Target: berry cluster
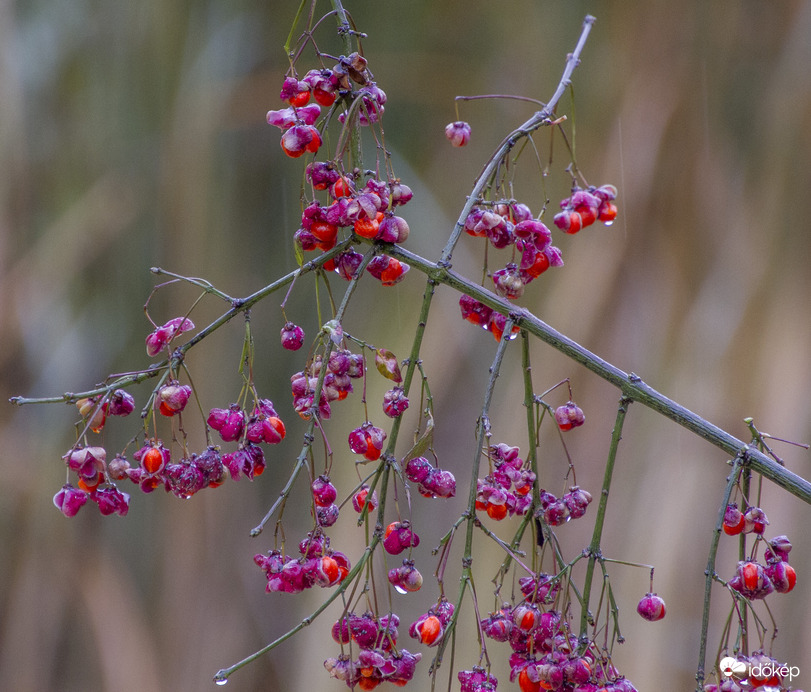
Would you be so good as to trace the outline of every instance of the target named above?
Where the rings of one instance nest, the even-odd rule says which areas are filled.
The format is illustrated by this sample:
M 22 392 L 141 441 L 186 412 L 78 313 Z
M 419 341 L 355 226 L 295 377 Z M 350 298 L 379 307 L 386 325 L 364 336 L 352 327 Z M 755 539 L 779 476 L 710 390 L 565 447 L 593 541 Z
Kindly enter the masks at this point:
M 353 660 L 351 654 L 342 653 L 337 657 L 332 657 L 325 660 L 324 665 L 331 677 L 344 681 L 350 689 L 371 690 L 384 682 L 390 682 L 397 686 L 403 686 L 413 678 L 416 670 L 416 665 L 422 657 L 421 653 L 412 654 L 404 648 L 397 648 L 399 617 L 393 612 L 378 618 L 368 612 L 362 615 L 346 614 L 332 626 L 332 638 L 343 647 L 355 645 L 360 649 L 357 659 Z
M 732 577 L 724 583 L 734 597 L 733 612 L 737 614 L 740 633 L 746 629 L 745 609 L 753 609 L 753 601 L 766 599 L 773 593 L 788 593 L 795 587 L 797 577 L 795 569 L 789 564 L 789 554 L 793 546 L 785 534 L 767 540 L 764 535 L 770 523 L 766 514 L 762 508 L 748 502 L 744 492 L 742 510 L 735 501 L 727 504 L 724 510 L 721 527 L 724 534 L 739 537 L 742 558 L 738 561 Z M 748 655 L 746 645 L 747 639 L 739 634 L 731 656 L 727 655 L 722 660 L 722 666 L 718 684 L 710 683 L 704 686 L 705 692 L 742 692 L 747 689 L 768 689 L 777 692 L 791 688 L 783 678 L 790 667 L 780 663 L 760 649 Z M 755 537 L 750 549 L 745 546 L 748 534 Z M 764 548 L 762 560 L 757 559 L 761 544 Z M 727 641 L 722 643 L 722 650 L 727 650 Z
M 750 506 L 742 513 L 736 503 L 729 503 L 725 511 L 722 526 L 724 532 L 729 535 L 752 534 L 756 536 L 750 559 L 739 561 L 734 576 L 728 581 L 728 586 L 750 600 L 762 599 L 773 592 L 786 593 L 792 590 L 796 582 L 796 572 L 789 562 L 788 557 L 792 546 L 786 535 L 780 535 L 768 541 L 762 537 L 769 522 L 765 513 L 760 507 Z M 768 546 L 764 553 L 765 565 L 754 559 L 760 542 L 766 542 Z
M 520 579 L 522 599 L 513 604 L 505 603 L 502 608 L 481 621 L 482 633 L 491 640 L 508 644 L 513 651 L 509 659 L 511 682 L 517 681 L 521 692 L 538 692 L 542 689 L 566 692 L 593 692 L 604 690 L 614 692 L 635 692 L 635 687 L 619 673 L 595 641 L 589 640 L 585 649 L 576 635 L 571 630 L 564 612 L 546 606 L 554 601 L 560 585 L 551 575 L 541 574 Z M 470 689 L 496 689 L 496 681 L 486 681 L 493 686 Z
M 592 500 L 591 494 L 577 486 L 572 486 L 569 491 L 560 498 L 545 490 L 540 489 L 540 506 L 535 515 L 541 517 L 548 526 L 559 526 L 569 521 L 583 516 Z
M 566 233 L 573 234 L 598 220 L 607 225 L 611 225 L 617 216 L 617 208 L 614 202 L 617 195 L 617 188 L 608 184 L 597 188 L 592 187 L 586 190 L 575 187 L 570 197 L 562 200 L 560 204 L 562 211 L 555 215 L 554 222 L 557 227 Z
M 493 468 L 492 472 L 484 478 L 477 481 L 476 509 L 486 512 L 491 519 L 501 520 L 508 516 L 517 515 L 522 516 L 528 512 L 532 504 L 531 490 L 536 479 L 535 473 L 530 470 L 524 460 L 519 457 L 519 448 L 500 443 L 489 447 L 488 456 Z
M 434 466 L 424 457 L 418 457 L 407 460 L 405 474 L 410 481 L 417 484 L 418 492 L 425 497 L 432 498 L 440 497 L 445 498 L 454 497 L 456 492 L 456 480 L 452 473 Z
M 304 206 L 300 227 L 293 237 L 302 252 L 315 250 L 328 251 L 336 246 L 340 228 L 349 228 L 360 238 L 387 243 L 404 243 L 411 230 L 405 219 L 395 214 L 395 209 L 411 200 L 414 192 L 393 175 L 382 180 L 371 171 L 365 171 L 370 177 L 363 183 L 361 171 L 343 163 L 345 146 L 332 161 L 311 161 L 305 169 L 305 178 L 314 191 L 328 191 L 327 205 L 314 198 Z M 347 108 L 338 114 L 338 120 L 346 129 L 357 123 L 366 126 L 380 121 L 387 95 L 376 84 L 364 57 L 356 52 L 342 57 L 331 69 L 311 70 L 300 80 L 292 73 L 285 80 L 279 97 L 290 105 L 284 109 L 268 111 L 267 122 L 283 130 L 281 145 L 287 155 L 296 158 L 307 153 L 317 153 L 321 147 L 323 134 L 338 101 Z M 410 269 L 407 264 L 382 254 L 374 257 L 366 271 L 387 287 L 398 283 Z M 334 271 L 347 280 L 354 278 L 363 256 L 349 248 L 323 264 L 326 271 Z M 317 128 L 322 106 L 332 109 Z M 317 103 L 310 103 L 311 95 Z
M 336 350 L 330 354 L 326 366 L 327 371 L 323 380 L 318 405 L 318 417 L 327 420 L 331 414 L 330 402 L 343 400 L 353 391 L 352 380 L 363 377 L 365 369 L 363 356 L 346 350 Z M 316 389 L 323 365 L 323 358 L 318 354 L 305 369 L 291 376 L 291 384 L 294 408 L 301 418 L 309 420 L 313 412 Z
M 495 293 L 512 301 L 521 297 L 527 284 L 542 274 L 550 267 L 564 266 L 560 250 L 552 244 L 552 234 L 544 223 L 534 218 L 527 204 L 511 202 L 500 202 L 490 206 L 478 205 L 473 208 L 465 220 L 464 229 L 468 235 L 487 238 L 493 247 L 500 249 L 512 246 L 514 254 L 520 253 L 520 261 L 513 261 L 491 274 Z M 505 317 L 467 295 L 460 297 L 460 308 L 464 319 L 491 332 L 497 340 L 501 339 L 506 321 Z
M 351 566 L 346 554 L 331 549 L 329 537 L 323 535 L 319 528 L 308 534 L 298 545 L 301 557 L 295 558 L 285 555 L 279 550 L 270 550 L 266 555 L 258 554 L 254 556 L 254 561 L 265 573 L 267 579 L 266 592 L 297 593 L 317 585 L 323 588 L 334 586 L 342 581 L 348 575 Z

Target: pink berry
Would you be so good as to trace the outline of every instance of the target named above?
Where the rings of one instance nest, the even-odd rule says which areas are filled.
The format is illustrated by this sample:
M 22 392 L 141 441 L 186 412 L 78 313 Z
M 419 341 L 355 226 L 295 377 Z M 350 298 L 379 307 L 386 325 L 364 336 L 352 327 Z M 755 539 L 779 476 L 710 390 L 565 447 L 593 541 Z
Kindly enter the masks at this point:
M 305 334 L 302 328 L 291 322 L 287 322 L 281 330 L 281 343 L 283 347 L 288 350 L 295 351 L 302 347 L 305 336 Z
M 450 141 L 453 146 L 458 147 L 464 146 L 469 142 L 471 134 L 471 127 L 467 122 L 461 121 L 457 121 L 448 124 L 445 129 L 445 136 Z
M 117 416 L 126 416 L 134 410 L 134 398 L 129 393 L 122 389 L 116 389 L 110 397 L 107 414 Z
M 88 493 L 76 488 L 70 484 L 65 484 L 56 494 L 53 499 L 54 505 L 67 517 L 71 517 L 75 516 L 88 499 Z
M 557 408 L 554 415 L 556 421 L 559 427 L 563 432 L 582 425 L 585 421 L 585 417 L 583 411 L 571 401 L 564 405 Z
M 409 401 L 401 387 L 395 387 L 385 393 L 383 399 L 383 411 L 388 417 L 395 418 L 399 417 L 409 406 Z
M 637 607 L 637 612 L 645 619 L 649 621 L 658 621 L 665 617 L 666 609 L 664 600 L 655 593 L 647 593 L 640 601 Z

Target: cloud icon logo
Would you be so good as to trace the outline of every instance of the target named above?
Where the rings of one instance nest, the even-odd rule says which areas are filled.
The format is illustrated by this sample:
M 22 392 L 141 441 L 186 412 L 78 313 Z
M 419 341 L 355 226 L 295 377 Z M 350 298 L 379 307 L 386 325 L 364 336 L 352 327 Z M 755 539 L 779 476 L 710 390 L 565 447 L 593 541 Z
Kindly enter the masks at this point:
M 727 678 L 740 675 L 746 673 L 746 664 L 732 657 L 723 657 L 719 664 L 721 674 Z

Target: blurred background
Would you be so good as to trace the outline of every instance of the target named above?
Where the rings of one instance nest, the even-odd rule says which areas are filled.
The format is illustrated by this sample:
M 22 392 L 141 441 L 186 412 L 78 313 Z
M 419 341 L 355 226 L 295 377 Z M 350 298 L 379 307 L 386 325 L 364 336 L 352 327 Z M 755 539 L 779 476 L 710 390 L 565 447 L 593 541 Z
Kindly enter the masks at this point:
M 384 126 L 396 173 L 416 192 L 403 214 L 411 225 L 410 250 L 436 259 L 477 173 L 502 136 L 531 115 L 531 104 L 503 100 L 461 103 L 459 116 L 473 124 L 468 148 L 453 150 L 443 137 L 444 124 L 456 118 L 453 96 L 493 93 L 549 98 L 589 12 L 598 18 L 573 80 L 575 103 L 566 95 L 558 108 L 576 128 L 577 162 L 590 184 L 614 183 L 620 190 L 618 221 L 557 240 L 567 264 L 530 284 L 521 303 L 587 348 L 744 440 L 748 415 L 760 429 L 790 440 L 811 442 L 811 270 L 807 201 L 811 169 L 811 4 L 800 2 L 493 2 L 451 0 L 374 3 L 348 1 L 374 75 L 388 96 Z M 0 394 L 43 396 L 90 388 L 109 374 L 147 367 L 143 305 L 156 282 L 151 266 L 205 278 L 230 295 L 245 296 L 295 267 L 291 238 L 298 225 L 302 162 L 285 158 L 264 113 L 279 106 L 278 91 L 288 65 L 283 49 L 297 2 L 0 0 Z M 285 482 L 304 430 L 290 405 L 289 378 L 305 357 L 279 348 L 280 294 L 253 310 L 257 386 L 288 422 L 288 439 L 268 453 L 269 469 L 261 478 L 203 492 L 188 501 L 134 490 L 128 517 L 101 517 L 91 505 L 69 521 L 50 502 L 66 477 L 61 457 L 75 440 L 73 406 L 0 406 L 0 689 L 21 692 L 100 690 L 194 691 L 212 689 L 212 675 L 285 632 L 314 609 L 326 593 L 316 589 L 296 597 L 264 594 L 264 577 L 251 558 L 273 546 L 272 530 L 248 537 Z M 654 625 L 637 618 L 633 607 L 649 587 L 647 570 L 611 566 L 626 644 L 615 648 L 615 663 L 641 689 L 694 689 L 705 563 L 727 469 L 723 453 L 637 404 L 628 415 L 609 504 L 603 554 L 656 566 L 655 590 L 668 602 L 668 618 Z M 430 653 L 407 638 L 407 624 L 434 600 L 432 546 L 465 504 L 476 422 L 496 342 L 460 319 L 454 292 L 440 288 L 432 308 L 423 358 L 435 401 L 438 462 L 459 478 L 459 498 L 442 503 L 415 498 L 416 513 L 430 512 L 416 557 L 427 582 L 419 594 L 392 598 L 402 618 L 401 645 L 425 656 L 409 689 L 427 691 Z M 803 669 L 794 687 L 811 684 L 809 506 L 765 483 L 761 503 L 771 522 L 766 535 L 789 534 L 798 582 L 793 592 L 768 599 L 780 631 L 772 649 L 775 657 Z M 542 344 L 535 344 L 532 367 L 537 392 L 569 376 L 588 423 L 567 437 L 580 485 L 598 494 L 619 392 Z M 339 652 L 328 631 L 341 609 L 334 607 L 301 634 L 231 677 L 230 690 L 342 689 L 323 671 L 322 660 Z M 346 329 L 406 357 L 425 282 L 414 271 L 397 288 L 383 289 L 369 279 L 346 315 Z M 225 406 L 237 397 L 243 328 L 237 320 L 194 349 L 187 360 L 204 406 Z M 526 447 L 518 343 L 505 360 L 491 415 L 495 440 Z M 546 181 L 529 155 L 519 161 L 514 192 L 536 212 L 568 195 L 567 155 L 558 138 Z M 186 285 L 159 291 L 149 307 L 158 324 L 184 312 L 198 295 Z M 312 337 L 318 328 L 311 280 L 295 285 L 285 310 Z M 566 460 L 554 436 L 541 440 L 542 483 L 554 491 L 562 486 Z M 477 544 L 478 589 L 483 610 L 493 608 L 490 581 L 502 556 L 484 541 Z M 334 449 L 364 417 L 357 396 L 338 406 L 329 428 Z M 559 537 L 570 558 L 588 544 L 592 513 L 559 529 Z M 464 237 L 454 257 L 454 269 L 480 277 L 482 242 Z M 356 561 L 364 541 L 345 516 L 333 532 L 333 544 Z M 136 417 L 109 422 L 99 441 L 113 451 L 138 431 Z M 730 599 L 715 589 L 708 664 L 713 663 Z M 310 523 L 304 501 L 284 514 L 287 540 L 298 541 Z M 775 442 L 789 469 L 811 477 L 809 452 Z M 333 476 L 345 493 L 356 478 L 351 456 L 338 453 Z M 226 306 L 210 297 L 192 315 L 199 328 L 211 322 Z M 477 664 L 477 646 L 462 637 L 454 661 L 458 669 Z M 731 578 L 738 548 L 722 540 L 717 571 Z M 496 674 L 508 690 L 505 646 L 492 645 Z M 329 23 L 316 35 L 322 50 L 341 52 Z M 449 594 L 457 592 L 458 558 L 452 558 L 445 579 Z M 370 403 L 388 387 L 370 378 Z M 133 392 L 141 406 L 150 392 L 146 384 Z M 547 160 L 548 132 L 535 140 Z M 471 632 L 474 618 L 469 607 L 461 622 Z

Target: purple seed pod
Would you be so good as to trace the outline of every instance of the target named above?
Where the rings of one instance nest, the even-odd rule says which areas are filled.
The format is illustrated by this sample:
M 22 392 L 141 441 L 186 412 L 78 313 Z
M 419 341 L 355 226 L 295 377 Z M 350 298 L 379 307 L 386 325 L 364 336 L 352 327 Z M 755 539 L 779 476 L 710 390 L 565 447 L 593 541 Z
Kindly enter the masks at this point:
M 164 386 L 159 390 L 158 395 L 160 411 L 163 415 L 172 416 L 183 411 L 192 393 L 192 388 L 188 385 L 181 385 L 176 382 Z
M 122 389 L 116 389 L 111 395 L 109 401 L 107 411 L 108 415 L 121 416 L 125 416 L 130 414 L 134 409 L 134 398 L 129 393 Z
M 405 204 L 413 198 L 413 192 L 410 187 L 402 183 L 398 179 L 389 183 L 390 193 L 390 197 L 392 206 L 397 206 Z
M 514 625 L 511 619 L 505 616 L 504 612 L 498 612 L 491 615 L 482 621 L 482 629 L 484 634 L 489 638 L 499 642 L 504 642 L 508 641 L 514 628 Z
M 75 487 L 71 484 L 67 483 L 56 493 L 53 499 L 54 505 L 67 517 L 71 517 L 75 516 L 88 499 L 88 493 Z
M 497 689 L 498 682 L 496 677 L 488 673 L 483 668 L 475 667 L 471 670 L 465 670 L 459 671 L 457 676 L 461 685 L 460 692 L 486 692 L 493 691 Z
M 107 516 L 114 513 L 120 516 L 126 516 L 129 508 L 129 494 L 123 493 L 114 487 L 106 487 L 98 490 L 91 494 L 91 499 L 97 504 L 102 515 Z
M 406 241 L 410 233 L 410 229 L 408 223 L 401 217 L 394 215 L 386 216 L 380 224 L 375 239 L 383 242 L 396 243 L 402 243 Z
M 282 347 L 288 350 L 295 351 L 301 348 L 303 344 L 305 336 L 304 330 L 300 327 L 291 322 L 287 322 L 283 327 L 280 334 Z
M 564 495 L 563 500 L 570 513 L 571 518 L 578 518 L 583 516 L 586 512 L 587 506 L 592 500 L 591 494 L 577 486 L 572 486 L 569 492 Z
M 469 142 L 471 135 L 471 126 L 466 121 L 456 121 L 448 124 L 445 128 L 445 135 L 452 145 L 456 147 L 460 147 L 464 146 Z
M 379 623 L 369 612 L 361 616 L 353 615 L 349 616 L 349 626 L 351 637 L 361 649 L 368 649 L 374 646 L 378 639 L 379 633 Z
M 334 503 L 337 496 L 337 491 L 327 475 L 321 475 L 312 482 L 311 488 L 316 505 L 320 507 L 326 507 Z
M 647 593 L 638 603 L 637 610 L 640 616 L 649 621 L 657 621 L 665 617 L 666 609 L 664 600 L 656 594 Z
M 401 387 L 394 387 L 385 393 L 383 399 L 383 410 L 386 415 L 391 418 L 397 418 L 409 407 L 409 400 Z
M 328 527 L 334 525 L 339 516 L 339 507 L 335 504 L 331 504 L 324 507 L 316 506 L 316 521 L 319 527 Z
M 564 405 L 559 407 L 555 410 L 554 417 L 561 431 L 566 431 L 576 427 L 580 426 L 584 423 L 585 417 L 583 411 L 573 402 L 569 401 Z
M 455 496 L 456 488 L 456 483 L 454 475 L 448 471 L 436 468 L 431 470 L 427 477 L 421 484 L 420 491 L 428 494 L 434 497 L 449 498 Z
M 411 481 L 415 483 L 422 483 L 428 476 L 434 467 L 431 464 L 425 457 L 414 457 L 416 458 L 409 459 L 406 465 L 405 470 L 406 477 Z

